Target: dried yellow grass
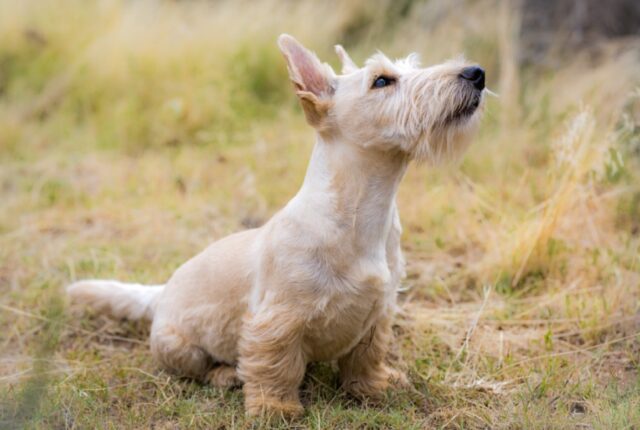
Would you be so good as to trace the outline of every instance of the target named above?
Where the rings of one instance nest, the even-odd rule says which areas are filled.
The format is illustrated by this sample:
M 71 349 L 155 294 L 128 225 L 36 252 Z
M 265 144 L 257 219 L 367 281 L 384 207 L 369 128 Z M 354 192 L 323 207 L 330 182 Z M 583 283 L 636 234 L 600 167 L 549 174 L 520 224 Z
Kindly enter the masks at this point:
M 55 427 L 246 427 L 239 392 L 224 393 L 164 375 L 149 359 L 144 327 L 73 313 L 61 300 L 61 287 L 72 279 L 90 276 L 157 282 L 167 278 L 176 267 L 215 238 L 264 221 L 288 200 L 300 184 L 314 137 L 296 106 L 274 38 L 281 32 L 291 32 L 333 64 L 332 44 L 343 43 L 360 63 L 378 47 L 394 58 L 416 50 L 428 65 L 462 53 L 486 67 L 489 87 L 500 95 L 490 99 L 477 141 L 459 165 L 435 171 L 412 166 L 399 192 L 409 275 L 403 295 L 405 317 L 397 325 L 399 344 L 416 391 L 393 394 L 380 408 L 356 403 L 342 395 L 330 366 L 313 366 L 303 389 L 307 414 L 297 425 L 309 428 L 630 428 L 640 422 L 640 388 L 637 380 L 640 319 L 640 185 L 638 179 L 640 64 L 636 40 L 599 47 L 597 56 L 582 54 L 565 59 L 557 69 L 524 69 L 518 65 L 518 12 L 510 2 L 417 2 L 404 13 L 398 2 L 242 2 L 0 1 L 0 264 L 0 426 Z

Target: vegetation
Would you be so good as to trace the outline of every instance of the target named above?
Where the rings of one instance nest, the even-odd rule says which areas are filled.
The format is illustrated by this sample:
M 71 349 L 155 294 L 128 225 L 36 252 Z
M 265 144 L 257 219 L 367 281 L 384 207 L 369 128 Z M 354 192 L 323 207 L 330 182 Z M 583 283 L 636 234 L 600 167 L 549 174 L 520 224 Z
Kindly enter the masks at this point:
M 266 425 L 244 419 L 241 391 L 221 391 L 162 373 L 150 358 L 145 325 L 113 321 L 67 306 L 62 288 L 72 280 L 89 276 L 161 283 L 183 262 L 212 241 L 234 231 L 263 222 L 297 192 L 314 139 L 294 99 L 275 40 L 280 32 L 290 32 L 336 67 L 332 44 L 343 43 L 359 63 L 378 48 L 395 58 L 417 50 L 428 65 L 462 53 L 486 67 L 489 87 L 500 96 L 489 99 L 480 134 L 460 164 L 443 168 L 414 165 L 401 186 L 399 198 L 409 275 L 402 295 L 403 313 L 397 325 L 398 347 L 416 390 L 394 393 L 381 405 L 361 404 L 342 393 L 330 363 L 311 367 L 302 389 L 306 415 L 292 424 L 301 428 L 531 428 L 628 429 L 640 427 L 640 51 L 637 40 L 600 44 L 538 67 L 519 65 L 519 14 L 506 2 L 483 0 L 453 5 L 448 1 L 408 2 L 278 2 L 269 0 L 200 2 L 0 0 L 0 428 L 245 428 Z

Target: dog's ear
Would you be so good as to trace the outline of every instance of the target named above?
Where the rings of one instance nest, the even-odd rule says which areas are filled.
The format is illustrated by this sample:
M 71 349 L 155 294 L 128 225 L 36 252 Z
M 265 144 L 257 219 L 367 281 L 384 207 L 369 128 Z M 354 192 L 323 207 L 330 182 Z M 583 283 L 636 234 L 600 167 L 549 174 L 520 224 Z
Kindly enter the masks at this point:
M 286 60 L 291 81 L 294 85 L 309 124 L 320 128 L 331 106 L 331 97 L 334 91 L 333 83 L 335 76 L 331 67 L 326 64 L 321 63 L 315 54 L 308 50 L 290 35 L 282 34 L 278 39 L 278 45 Z
M 335 45 L 335 51 L 339 58 L 342 64 L 342 74 L 348 74 L 357 71 L 359 67 L 355 63 L 350 57 L 344 48 L 340 45 Z

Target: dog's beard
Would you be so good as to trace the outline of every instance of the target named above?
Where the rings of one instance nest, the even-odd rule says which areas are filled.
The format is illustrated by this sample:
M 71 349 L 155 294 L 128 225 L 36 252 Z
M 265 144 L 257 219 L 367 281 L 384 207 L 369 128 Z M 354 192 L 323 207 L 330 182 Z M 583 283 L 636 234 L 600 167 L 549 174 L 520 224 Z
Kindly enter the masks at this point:
M 467 96 L 466 94 L 461 102 L 447 115 L 445 117 L 443 121 L 442 127 L 449 127 L 462 124 L 471 119 L 471 118 L 476 112 L 480 105 L 482 97 L 482 93 L 479 91 L 469 91 Z
M 414 151 L 414 159 L 419 162 L 425 162 L 432 165 L 440 164 L 453 161 L 459 158 L 469 146 L 478 125 L 483 105 L 483 98 L 480 92 L 468 95 L 447 111 L 424 131 L 420 137 Z
M 432 165 L 455 160 L 460 156 L 469 145 L 473 133 L 477 127 L 483 104 L 483 92 L 476 89 L 469 83 L 456 78 L 449 80 L 428 80 L 420 81 L 416 80 L 413 91 L 417 91 L 416 95 L 413 100 L 414 107 L 407 123 L 408 129 L 413 131 L 414 138 L 413 144 L 409 145 L 412 158 L 419 162 L 425 162 Z

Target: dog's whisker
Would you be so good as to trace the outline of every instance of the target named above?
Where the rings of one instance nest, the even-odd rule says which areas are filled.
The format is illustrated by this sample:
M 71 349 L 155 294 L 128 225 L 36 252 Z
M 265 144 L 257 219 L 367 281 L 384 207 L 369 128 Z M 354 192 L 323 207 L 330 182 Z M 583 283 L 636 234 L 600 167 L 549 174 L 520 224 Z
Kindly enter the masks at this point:
M 485 88 L 484 92 L 488 95 L 493 97 L 498 98 L 500 97 L 499 94 L 498 94 L 494 92 L 488 88 Z

